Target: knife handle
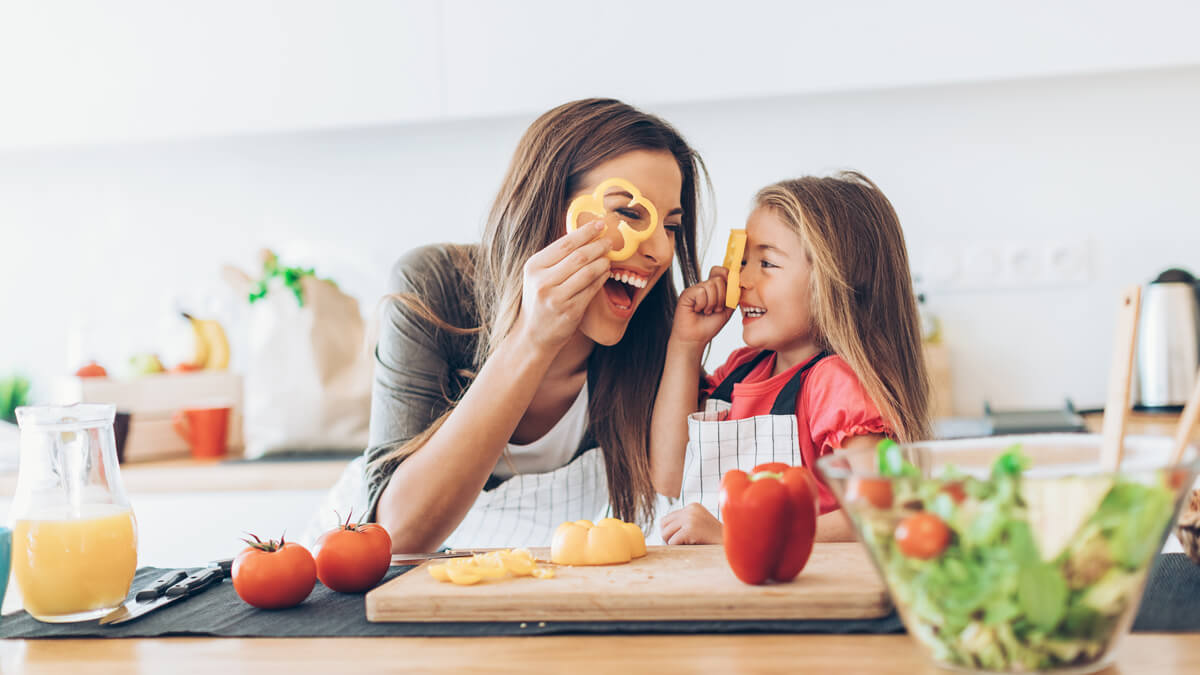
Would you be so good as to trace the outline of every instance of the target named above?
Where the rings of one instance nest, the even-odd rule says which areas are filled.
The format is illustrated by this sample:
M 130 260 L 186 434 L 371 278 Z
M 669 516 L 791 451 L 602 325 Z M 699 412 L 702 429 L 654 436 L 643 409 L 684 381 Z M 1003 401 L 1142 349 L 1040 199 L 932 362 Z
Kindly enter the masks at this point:
M 170 587 L 184 579 L 188 576 L 186 572 L 182 570 L 175 570 L 161 576 L 149 585 L 138 591 L 135 595 L 136 602 L 147 602 L 153 600 L 162 595 Z
M 225 575 L 224 571 L 219 567 L 209 567 L 193 574 L 168 588 L 164 594 L 169 597 L 194 594 L 215 583 L 220 582 Z

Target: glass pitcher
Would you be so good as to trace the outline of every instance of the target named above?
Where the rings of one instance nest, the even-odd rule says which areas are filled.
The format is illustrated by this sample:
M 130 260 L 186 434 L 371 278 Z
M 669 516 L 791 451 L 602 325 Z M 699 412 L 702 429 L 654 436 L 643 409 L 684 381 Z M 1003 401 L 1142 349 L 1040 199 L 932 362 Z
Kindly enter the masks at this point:
M 11 509 L 12 529 L 12 569 L 26 609 L 37 620 L 54 623 L 90 620 L 104 615 L 124 602 L 137 566 L 136 523 L 118 471 L 113 425 L 116 407 L 105 404 L 77 404 L 69 406 L 20 407 L 15 411 L 21 434 L 18 482 Z

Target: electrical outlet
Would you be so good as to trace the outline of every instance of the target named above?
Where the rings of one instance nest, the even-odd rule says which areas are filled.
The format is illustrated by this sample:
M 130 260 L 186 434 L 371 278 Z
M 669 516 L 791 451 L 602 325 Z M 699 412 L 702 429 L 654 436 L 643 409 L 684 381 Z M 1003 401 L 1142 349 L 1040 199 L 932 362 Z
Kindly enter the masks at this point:
M 914 273 L 921 278 L 925 288 L 934 291 L 974 291 L 1065 287 L 1087 283 L 1090 278 L 1089 247 L 1087 241 L 979 241 L 939 245 L 918 263 L 914 257 Z

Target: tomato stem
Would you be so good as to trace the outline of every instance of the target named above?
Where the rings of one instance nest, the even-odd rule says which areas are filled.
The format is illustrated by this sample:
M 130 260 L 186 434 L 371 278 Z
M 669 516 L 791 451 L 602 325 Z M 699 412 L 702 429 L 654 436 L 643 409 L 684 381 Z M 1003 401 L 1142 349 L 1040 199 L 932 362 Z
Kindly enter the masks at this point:
M 285 539 L 286 529 L 284 533 L 278 541 L 271 539 L 265 541 L 260 539 L 257 535 L 247 532 L 248 538 L 242 538 L 241 541 L 245 542 L 249 547 L 265 552 L 274 552 L 282 548 L 286 543 Z

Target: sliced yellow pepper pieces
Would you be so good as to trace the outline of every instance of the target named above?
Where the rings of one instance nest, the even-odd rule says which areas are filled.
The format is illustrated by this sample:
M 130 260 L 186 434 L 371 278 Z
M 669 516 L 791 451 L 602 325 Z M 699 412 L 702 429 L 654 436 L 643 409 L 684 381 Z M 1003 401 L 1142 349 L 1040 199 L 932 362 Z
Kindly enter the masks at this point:
M 480 582 L 483 578 L 472 566 L 448 566 L 447 570 L 447 574 L 451 582 L 460 585 L 471 585 Z
M 473 585 L 485 580 L 493 580 L 505 578 L 511 575 L 515 577 L 532 576 L 539 578 L 553 578 L 553 572 L 537 566 L 536 561 L 532 553 L 524 549 L 516 550 L 507 549 L 478 554 L 469 557 L 455 558 L 442 563 L 428 565 L 429 574 L 437 580 L 462 585 Z

